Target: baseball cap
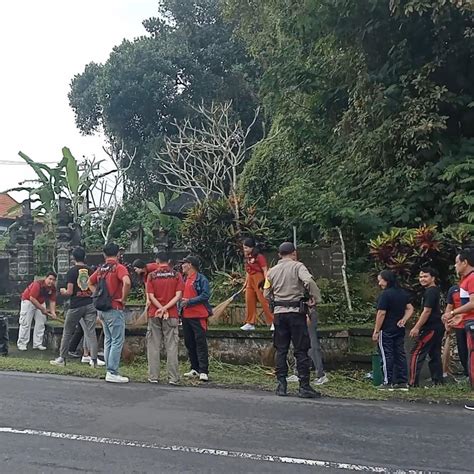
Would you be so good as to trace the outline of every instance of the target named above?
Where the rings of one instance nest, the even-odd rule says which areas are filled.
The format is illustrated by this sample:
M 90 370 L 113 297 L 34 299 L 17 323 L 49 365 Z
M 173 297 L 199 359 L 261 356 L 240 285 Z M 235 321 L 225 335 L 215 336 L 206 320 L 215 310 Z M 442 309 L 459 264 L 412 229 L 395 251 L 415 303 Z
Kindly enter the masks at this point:
M 191 255 L 189 255 L 182 260 L 183 263 L 187 263 L 191 264 L 194 268 L 199 269 L 200 265 L 200 261 L 199 258 Z
M 297 250 L 292 242 L 283 242 L 279 247 L 279 254 L 282 255 L 287 255 L 291 254 Z

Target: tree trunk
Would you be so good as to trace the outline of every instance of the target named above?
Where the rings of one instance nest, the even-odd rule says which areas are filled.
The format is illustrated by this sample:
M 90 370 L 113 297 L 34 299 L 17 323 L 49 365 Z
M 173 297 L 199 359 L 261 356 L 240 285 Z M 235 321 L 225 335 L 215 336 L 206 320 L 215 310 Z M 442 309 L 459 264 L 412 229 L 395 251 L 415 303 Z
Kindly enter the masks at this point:
M 352 311 L 352 304 L 350 295 L 348 282 L 346 270 L 347 268 L 347 260 L 345 244 L 341 228 L 337 225 L 336 230 L 337 230 L 341 246 L 342 258 L 343 259 L 342 264 L 341 270 L 342 274 L 345 293 L 348 307 L 349 311 Z

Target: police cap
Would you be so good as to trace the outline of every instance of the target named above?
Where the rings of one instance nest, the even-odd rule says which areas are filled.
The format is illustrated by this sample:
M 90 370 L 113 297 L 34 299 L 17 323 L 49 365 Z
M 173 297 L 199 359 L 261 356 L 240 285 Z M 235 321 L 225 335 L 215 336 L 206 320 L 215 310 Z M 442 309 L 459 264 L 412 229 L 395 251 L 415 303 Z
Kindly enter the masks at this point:
M 296 249 L 293 243 L 291 242 L 283 242 L 279 247 L 279 254 L 282 255 L 289 255 L 296 251 Z

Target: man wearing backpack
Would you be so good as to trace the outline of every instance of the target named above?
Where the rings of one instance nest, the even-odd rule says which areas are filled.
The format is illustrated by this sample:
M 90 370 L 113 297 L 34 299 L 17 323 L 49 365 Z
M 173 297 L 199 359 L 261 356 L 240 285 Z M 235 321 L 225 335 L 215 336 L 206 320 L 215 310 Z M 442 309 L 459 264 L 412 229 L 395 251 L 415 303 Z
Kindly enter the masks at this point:
M 105 245 L 103 249 L 105 263 L 92 274 L 89 280 L 89 287 L 93 293 L 93 301 L 103 323 L 104 335 L 104 353 L 107 370 L 106 381 L 114 383 L 127 383 L 130 379 L 119 375 L 118 370 L 125 337 L 125 322 L 123 309 L 131 287 L 131 281 L 127 268 L 118 261 L 120 247 L 112 242 Z
M 101 360 L 97 358 L 97 347 L 96 324 L 97 313 L 92 301 L 92 295 L 88 287 L 88 282 L 91 272 L 89 268 L 85 263 L 85 250 L 81 247 L 76 247 L 72 253 L 75 264 L 68 272 L 66 278 L 67 284 L 67 288 L 61 288 L 60 292 L 62 296 L 69 297 L 70 303 L 66 314 L 62 339 L 60 349 L 59 357 L 50 361 L 50 365 L 62 366 L 66 365 L 66 360 L 71 339 L 75 331 L 76 326 L 80 323 L 84 330 L 84 338 L 89 342 L 90 348 L 90 364 L 92 367 L 103 366 L 104 364 Z

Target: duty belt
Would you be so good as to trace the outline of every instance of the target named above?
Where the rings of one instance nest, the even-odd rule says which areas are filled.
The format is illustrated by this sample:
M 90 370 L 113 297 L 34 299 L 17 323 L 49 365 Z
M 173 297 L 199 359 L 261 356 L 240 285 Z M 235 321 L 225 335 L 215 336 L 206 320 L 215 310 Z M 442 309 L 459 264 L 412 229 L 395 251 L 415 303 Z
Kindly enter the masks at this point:
M 280 306 L 278 307 L 295 308 L 299 308 L 300 304 L 301 304 L 301 300 L 296 300 L 298 301 L 274 301 L 273 304 L 275 307 Z

